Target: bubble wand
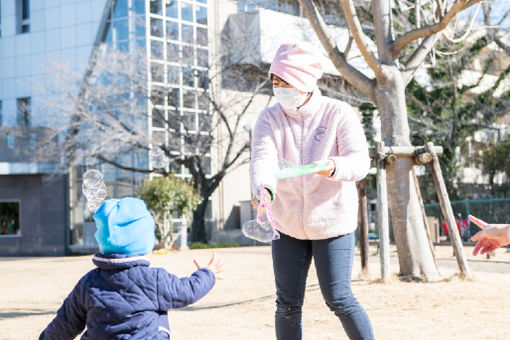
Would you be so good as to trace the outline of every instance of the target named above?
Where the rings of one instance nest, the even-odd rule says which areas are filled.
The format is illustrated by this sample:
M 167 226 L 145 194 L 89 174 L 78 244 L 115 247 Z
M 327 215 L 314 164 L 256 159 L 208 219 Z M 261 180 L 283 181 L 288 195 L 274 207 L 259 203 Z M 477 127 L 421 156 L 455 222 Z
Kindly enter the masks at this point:
M 264 212 L 266 216 L 272 229 L 272 232 L 273 240 L 276 240 L 280 238 L 280 236 L 278 232 L 275 228 L 275 224 L 273 219 L 272 216 L 270 208 L 270 204 L 267 198 L 266 191 L 263 184 L 261 182 L 260 186 L 260 190 L 261 202 L 259 205 L 259 209 L 257 211 L 257 220 L 261 223 L 263 223 L 263 216 Z

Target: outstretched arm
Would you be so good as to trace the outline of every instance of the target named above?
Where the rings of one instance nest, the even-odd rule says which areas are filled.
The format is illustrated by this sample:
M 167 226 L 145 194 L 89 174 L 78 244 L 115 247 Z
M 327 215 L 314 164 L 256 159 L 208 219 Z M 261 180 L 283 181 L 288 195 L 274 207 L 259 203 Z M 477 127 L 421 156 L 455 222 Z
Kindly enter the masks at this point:
M 469 220 L 475 224 L 482 229 L 471 238 L 472 241 L 478 241 L 473 251 L 473 255 L 477 255 L 480 251 L 480 254 L 490 253 L 502 246 L 510 244 L 510 225 L 506 224 L 489 224 L 469 214 Z
M 223 263 L 213 255 L 210 262 L 206 267 L 202 267 L 194 260 L 195 265 L 199 268 L 189 277 L 180 278 L 161 269 L 158 274 L 158 292 L 159 308 L 162 310 L 184 307 L 197 301 L 207 294 L 211 290 L 215 283 L 216 275 L 223 271 Z

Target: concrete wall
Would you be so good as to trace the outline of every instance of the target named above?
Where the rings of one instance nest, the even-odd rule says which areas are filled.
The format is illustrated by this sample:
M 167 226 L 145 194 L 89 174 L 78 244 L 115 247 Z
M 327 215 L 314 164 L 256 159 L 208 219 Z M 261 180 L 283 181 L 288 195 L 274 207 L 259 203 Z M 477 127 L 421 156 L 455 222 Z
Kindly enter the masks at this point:
M 0 175 L 0 200 L 16 200 L 20 202 L 20 224 L 21 236 L 0 236 L 0 256 L 9 256 L 64 255 L 66 251 L 66 240 L 68 219 L 67 210 L 67 175 L 41 175 Z

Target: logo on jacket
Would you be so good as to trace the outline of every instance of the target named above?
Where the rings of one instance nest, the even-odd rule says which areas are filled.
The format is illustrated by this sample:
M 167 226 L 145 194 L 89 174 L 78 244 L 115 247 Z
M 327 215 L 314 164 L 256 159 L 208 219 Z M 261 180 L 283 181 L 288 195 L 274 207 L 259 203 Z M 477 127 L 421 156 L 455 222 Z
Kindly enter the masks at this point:
M 314 139 L 318 142 L 320 142 L 325 136 L 325 135 L 327 128 L 325 127 L 318 127 L 315 132 Z

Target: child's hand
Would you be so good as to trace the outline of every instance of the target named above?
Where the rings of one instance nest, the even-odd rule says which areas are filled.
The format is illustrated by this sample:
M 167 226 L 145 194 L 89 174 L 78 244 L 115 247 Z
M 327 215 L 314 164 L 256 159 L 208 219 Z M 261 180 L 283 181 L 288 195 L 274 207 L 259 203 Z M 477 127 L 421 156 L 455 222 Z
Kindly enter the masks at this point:
M 330 159 L 328 159 L 328 166 L 324 169 L 316 172 L 316 174 L 325 177 L 331 177 L 335 169 L 335 163 Z M 318 162 L 314 162 L 314 164 L 321 163 L 324 161 L 316 161 Z
M 223 271 L 224 267 L 222 259 L 216 258 L 216 253 L 213 253 L 213 254 L 208 265 L 204 267 L 200 266 L 198 262 L 194 259 L 193 261 L 197 268 L 198 269 L 202 268 L 206 268 L 212 271 L 215 275 L 217 279 L 221 279 L 223 278 L 217 274 L 219 274 Z

